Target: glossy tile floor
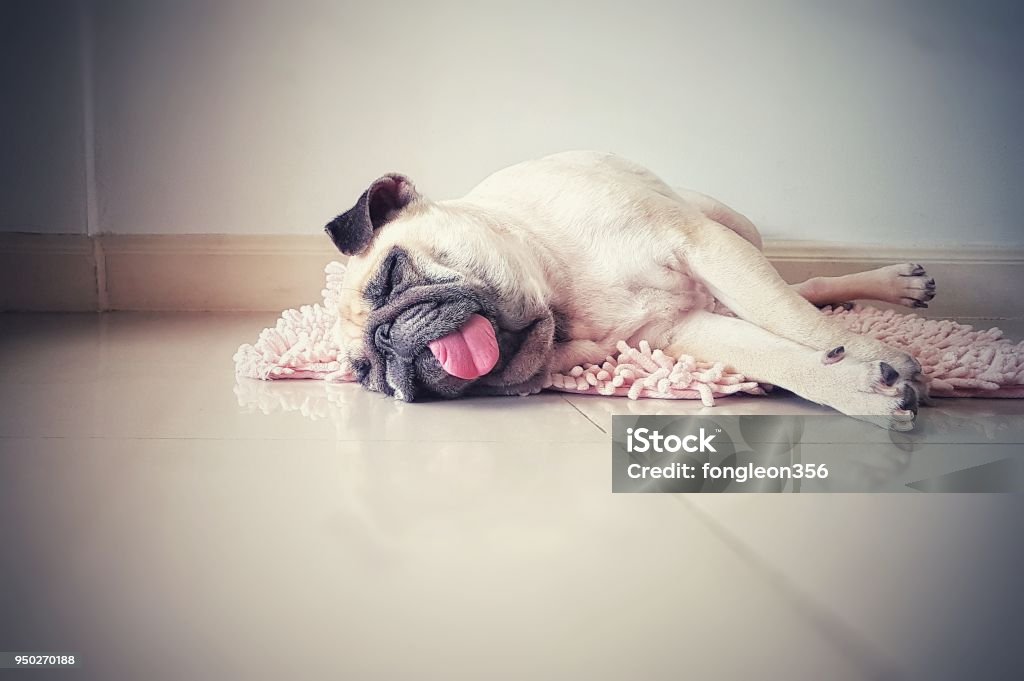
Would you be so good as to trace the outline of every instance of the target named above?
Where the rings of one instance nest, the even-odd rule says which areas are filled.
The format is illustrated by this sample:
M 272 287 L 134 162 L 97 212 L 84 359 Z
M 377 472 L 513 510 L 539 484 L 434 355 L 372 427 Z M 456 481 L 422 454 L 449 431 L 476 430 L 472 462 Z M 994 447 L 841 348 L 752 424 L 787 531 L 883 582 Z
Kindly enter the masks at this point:
M 108 315 L 0 315 L 0 650 L 76 652 L 85 666 L 75 672 L 32 672 L 33 678 L 125 679 L 869 679 L 1013 678 L 1008 665 L 1020 664 L 1023 501 L 1011 495 L 611 495 L 608 430 L 612 413 L 687 413 L 703 408 L 696 402 L 640 401 L 558 395 L 407 405 L 347 385 L 235 382 L 231 356 L 239 343 L 250 341 L 275 315 Z M 821 409 L 790 396 L 721 399 L 715 413 L 817 413 Z M 943 409 L 1019 414 L 1024 401 L 944 401 Z

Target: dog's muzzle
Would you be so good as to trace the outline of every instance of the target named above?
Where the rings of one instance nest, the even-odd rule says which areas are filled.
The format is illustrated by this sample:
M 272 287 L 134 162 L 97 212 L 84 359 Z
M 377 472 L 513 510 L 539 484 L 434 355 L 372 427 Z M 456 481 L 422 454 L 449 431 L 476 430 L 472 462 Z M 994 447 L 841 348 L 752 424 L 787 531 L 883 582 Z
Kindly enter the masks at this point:
M 495 310 L 480 293 L 460 284 L 443 283 L 418 285 L 391 297 L 369 315 L 365 329 L 365 346 L 369 365 L 362 383 L 368 388 L 408 402 L 426 395 L 441 397 L 457 397 L 498 363 L 499 353 L 495 332 Z

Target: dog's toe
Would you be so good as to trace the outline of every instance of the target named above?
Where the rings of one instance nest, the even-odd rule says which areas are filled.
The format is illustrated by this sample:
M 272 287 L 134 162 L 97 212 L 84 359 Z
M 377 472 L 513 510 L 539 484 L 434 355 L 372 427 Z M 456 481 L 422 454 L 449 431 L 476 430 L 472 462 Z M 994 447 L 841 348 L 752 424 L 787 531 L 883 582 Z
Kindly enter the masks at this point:
M 885 362 L 880 362 L 879 369 L 882 383 L 887 386 L 892 386 L 899 377 L 899 373 L 889 364 Z
M 901 397 L 898 406 L 900 410 L 911 411 L 916 417 L 919 407 L 919 400 L 917 392 L 913 385 L 907 381 L 904 385 Z
M 900 276 L 910 277 L 913 276 L 922 276 L 926 274 L 925 269 L 922 265 L 913 263 L 909 263 L 897 266 L 901 269 Z

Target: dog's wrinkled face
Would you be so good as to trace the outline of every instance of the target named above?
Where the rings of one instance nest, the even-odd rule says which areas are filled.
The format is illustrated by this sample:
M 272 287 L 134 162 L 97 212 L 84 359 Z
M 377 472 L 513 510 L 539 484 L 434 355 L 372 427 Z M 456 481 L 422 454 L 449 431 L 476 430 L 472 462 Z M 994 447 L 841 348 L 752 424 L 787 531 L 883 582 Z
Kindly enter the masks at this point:
M 554 335 L 554 320 L 548 308 L 525 304 L 517 288 L 509 285 L 507 256 L 498 257 L 485 227 L 459 218 L 422 199 L 405 176 L 391 174 L 376 180 L 353 207 L 333 220 L 324 228 L 340 251 L 350 255 L 336 331 L 360 382 L 367 388 L 408 401 L 430 396 L 449 398 L 467 394 L 515 394 L 535 391 L 540 387 Z

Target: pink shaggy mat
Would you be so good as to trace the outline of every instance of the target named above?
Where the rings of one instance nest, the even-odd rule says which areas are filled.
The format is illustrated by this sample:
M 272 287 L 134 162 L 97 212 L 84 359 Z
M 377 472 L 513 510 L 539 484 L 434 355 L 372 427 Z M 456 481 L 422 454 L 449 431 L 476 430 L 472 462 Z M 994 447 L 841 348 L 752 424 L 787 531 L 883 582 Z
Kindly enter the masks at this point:
M 964 397 L 1024 397 L 1024 342 L 1014 344 L 995 328 L 983 331 L 948 320 L 929 320 L 918 316 L 858 306 L 852 309 L 826 308 L 822 313 L 834 316 L 852 331 L 869 335 L 914 354 L 931 382 L 931 396 Z M 544 388 L 557 391 L 638 398 L 696 399 L 711 407 L 715 398 L 737 393 L 763 394 L 767 388 L 717 363 L 697 361 L 690 356 L 672 357 L 642 341 L 637 349 L 620 341 L 617 354 L 549 377 Z M 334 261 L 326 267 L 326 287 L 322 292 L 323 302 L 285 311 L 275 326 L 264 330 L 254 344 L 243 344 L 234 356 L 237 375 L 264 380 L 285 379 L 324 379 L 332 381 L 353 381 L 353 376 L 332 338 L 331 330 L 336 318 L 337 300 L 345 269 L 343 264 Z

